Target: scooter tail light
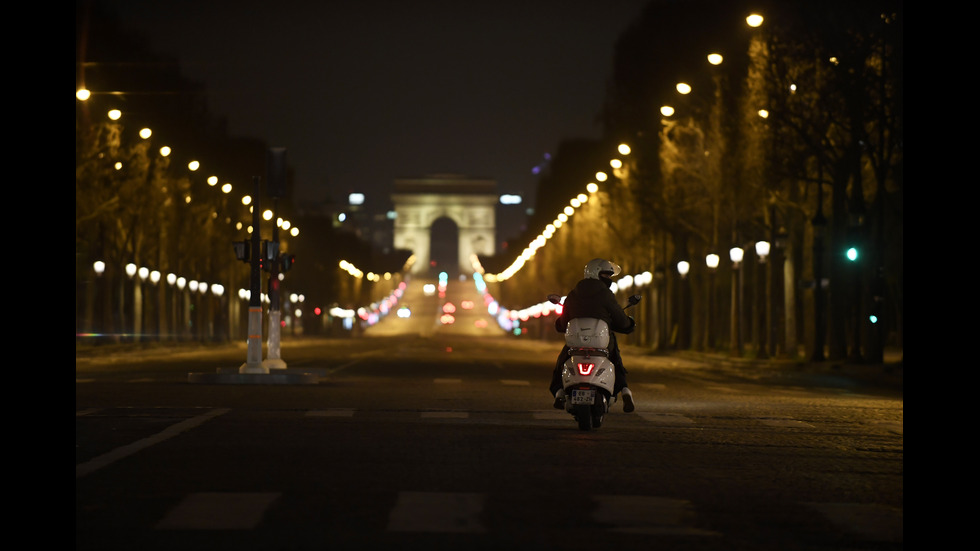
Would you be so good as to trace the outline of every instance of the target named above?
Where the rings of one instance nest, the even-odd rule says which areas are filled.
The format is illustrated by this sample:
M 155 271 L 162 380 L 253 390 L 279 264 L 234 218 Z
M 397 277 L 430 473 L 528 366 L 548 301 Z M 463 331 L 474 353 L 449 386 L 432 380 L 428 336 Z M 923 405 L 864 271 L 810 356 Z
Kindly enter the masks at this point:
M 595 363 L 577 363 L 578 371 L 580 375 L 586 376 L 590 375 L 595 367 Z

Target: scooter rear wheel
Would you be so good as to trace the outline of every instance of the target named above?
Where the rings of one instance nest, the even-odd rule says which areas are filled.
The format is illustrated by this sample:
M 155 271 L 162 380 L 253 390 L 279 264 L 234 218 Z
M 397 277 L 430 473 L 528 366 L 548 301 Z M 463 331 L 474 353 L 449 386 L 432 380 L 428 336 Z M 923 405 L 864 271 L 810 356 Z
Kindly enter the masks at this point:
M 591 430 L 593 418 L 592 417 L 591 407 L 587 405 L 576 405 L 575 408 L 574 415 L 580 430 L 587 431 Z

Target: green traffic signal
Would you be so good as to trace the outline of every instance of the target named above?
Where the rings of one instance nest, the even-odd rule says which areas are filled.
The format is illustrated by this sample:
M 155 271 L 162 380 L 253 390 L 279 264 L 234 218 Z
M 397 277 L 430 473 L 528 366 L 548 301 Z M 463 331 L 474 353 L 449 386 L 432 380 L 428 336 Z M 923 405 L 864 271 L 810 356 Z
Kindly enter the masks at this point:
M 846 256 L 848 260 L 853 262 L 857 261 L 859 255 L 857 247 L 849 247 L 846 252 Z

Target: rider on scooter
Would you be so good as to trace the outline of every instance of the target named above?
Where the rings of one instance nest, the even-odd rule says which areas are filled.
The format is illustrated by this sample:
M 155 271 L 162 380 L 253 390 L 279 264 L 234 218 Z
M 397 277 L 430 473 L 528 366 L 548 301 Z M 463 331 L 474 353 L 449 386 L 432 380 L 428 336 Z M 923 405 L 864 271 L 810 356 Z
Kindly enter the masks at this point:
M 615 372 L 614 397 L 621 392 L 623 396 L 624 411 L 628 413 L 635 410 L 631 392 L 626 383 L 626 374 L 614 332 L 629 334 L 635 329 L 635 320 L 627 315 L 623 309 L 617 302 L 614 294 L 611 290 L 612 278 L 619 274 L 621 270 L 619 266 L 607 260 L 595 258 L 585 266 L 584 276 L 567 295 L 563 304 L 562 314 L 556 319 L 555 326 L 558 332 L 564 333 L 570 320 L 580 317 L 585 317 L 602 319 L 608 324 L 610 331 L 608 348 L 610 361 L 614 364 Z M 559 355 L 553 375 L 550 390 L 555 399 L 554 405 L 555 409 L 564 409 L 565 395 L 562 385 L 561 375 L 563 366 L 569 355 L 569 348 L 566 344 Z

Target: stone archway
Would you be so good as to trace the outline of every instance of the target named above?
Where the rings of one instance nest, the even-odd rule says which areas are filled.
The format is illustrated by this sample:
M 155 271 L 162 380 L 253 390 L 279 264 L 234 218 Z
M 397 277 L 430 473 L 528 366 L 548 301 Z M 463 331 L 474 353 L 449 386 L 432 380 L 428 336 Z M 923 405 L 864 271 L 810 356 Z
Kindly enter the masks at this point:
M 426 272 L 430 266 L 432 237 L 431 233 L 432 223 L 441 218 L 447 218 L 456 224 L 458 231 L 458 272 L 465 274 L 473 273 L 471 258 L 473 254 L 491 256 L 495 254 L 495 208 L 498 198 L 495 181 L 480 179 L 471 179 L 458 175 L 433 175 L 417 179 L 400 179 L 395 181 L 395 192 L 391 195 L 396 215 L 394 223 L 394 248 L 412 251 L 416 258 L 410 272 L 417 274 Z
M 430 240 L 429 255 L 431 271 L 435 273 L 446 271 L 453 277 L 457 276 L 460 265 L 459 258 L 459 230 L 455 221 L 448 217 L 444 216 L 434 220 L 430 227 Z

